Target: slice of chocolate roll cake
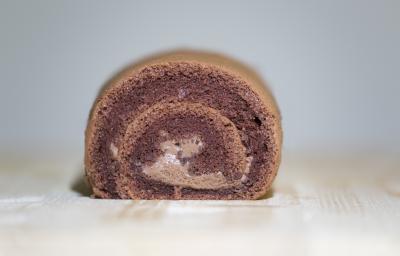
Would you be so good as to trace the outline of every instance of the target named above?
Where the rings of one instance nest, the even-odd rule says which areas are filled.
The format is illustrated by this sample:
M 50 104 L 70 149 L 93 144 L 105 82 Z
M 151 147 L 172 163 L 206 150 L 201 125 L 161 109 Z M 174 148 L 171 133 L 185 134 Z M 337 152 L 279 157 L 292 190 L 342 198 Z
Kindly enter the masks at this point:
M 102 198 L 145 199 L 257 199 L 266 193 L 275 177 L 280 161 L 282 137 L 280 114 L 274 99 L 259 77 L 252 71 L 236 61 L 214 54 L 189 51 L 179 51 L 150 58 L 128 68 L 113 79 L 103 88 L 93 106 L 86 131 L 85 152 L 85 168 L 87 177 L 95 196 Z

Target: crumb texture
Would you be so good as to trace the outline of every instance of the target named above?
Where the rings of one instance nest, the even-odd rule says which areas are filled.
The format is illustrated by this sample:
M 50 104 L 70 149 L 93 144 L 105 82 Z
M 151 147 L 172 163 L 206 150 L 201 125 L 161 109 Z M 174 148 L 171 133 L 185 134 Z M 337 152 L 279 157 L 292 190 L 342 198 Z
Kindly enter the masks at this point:
M 147 199 L 255 199 L 267 192 L 276 174 L 280 159 L 281 138 L 280 117 L 273 102 L 268 102 L 242 74 L 204 61 L 200 62 L 183 59 L 181 60 L 152 62 L 133 68 L 118 79 L 111 81 L 101 92 L 92 109 L 86 132 L 85 163 L 86 174 L 96 196 L 102 198 Z

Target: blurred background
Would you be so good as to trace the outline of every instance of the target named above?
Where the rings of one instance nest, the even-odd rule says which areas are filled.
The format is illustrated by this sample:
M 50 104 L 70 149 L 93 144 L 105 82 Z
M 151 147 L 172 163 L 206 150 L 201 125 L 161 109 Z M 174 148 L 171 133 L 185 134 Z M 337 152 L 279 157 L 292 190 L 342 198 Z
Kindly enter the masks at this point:
M 283 116 L 284 138 L 284 149 L 291 152 L 348 150 L 353 151 L 399 151 L 400 135 L 400 100 L 400 1 L 217 1 L 211 0 L 191 1 L 1 1 L 0 5 L 0 153 L 5 154 L 33 152 L 41 154 L 68 152 L 83 155 L 84 131 L 89 110 L 100 86 L 108 79 L 127 64 L 153 53 L 178 48 L 189 48 L 214 51 L 230 55 L 254 67 L 268 82 L 279 104 Z
M 32 1 L 0 0 L 0 255 L 188 255 L 257 255 L 400 255 L 400 115 L 400 1 L 379 0 L 285 1 L 238 1 L 196 0 L 168 1 L 42 0 Z M 268 82 L 277 100 L 283 117 L 284 153 L 278 176 L 271 189 L 261 201 L 170 201 L 96 200 L 89 197 L 91 193 L 83 178 L 84 132 L 89 111 L 100 87 L 111 77 L 127 65 L 151 54 L 179 48 L 208 50 L 229 55 L 250 65 Z

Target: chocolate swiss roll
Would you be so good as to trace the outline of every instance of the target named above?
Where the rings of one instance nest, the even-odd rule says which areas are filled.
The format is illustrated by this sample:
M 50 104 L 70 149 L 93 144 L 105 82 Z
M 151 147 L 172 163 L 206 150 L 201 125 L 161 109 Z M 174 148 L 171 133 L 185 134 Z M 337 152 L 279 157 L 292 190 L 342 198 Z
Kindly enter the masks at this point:
M 127 68 L 104 86 L 93 105 L 86 130 L 85 151 L 85 168 L 88 181 L 96 197 L 105 198 L 140 199 L 258 199 L 267 192 L 276 175 L 280 161 L 282 137 L 280 114 L 274 99 L 262 81 L 253 71 L 234 60 L 214 54 L 188 51 L 180 51 L 149 58 Z

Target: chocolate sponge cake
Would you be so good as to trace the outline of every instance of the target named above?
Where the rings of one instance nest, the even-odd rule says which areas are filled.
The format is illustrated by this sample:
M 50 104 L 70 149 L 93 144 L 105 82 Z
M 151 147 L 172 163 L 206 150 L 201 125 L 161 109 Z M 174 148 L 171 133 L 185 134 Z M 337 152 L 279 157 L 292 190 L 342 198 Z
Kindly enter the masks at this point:
M 179 51 L 153 57 L 129 67 L 114 78 L 102 89 L 93 106 L 86 131 L 85 150 L 85 168 L 87 177 L 95 196 L 102 198 L 143 199 L 257 199 L 267 192 L 276 175 L 280 160 L 282 136 L 279 110 L 272 96 L 259 77 L 252 71 L 243 65 L 231 59 L 214 54 L 189 51 Z

